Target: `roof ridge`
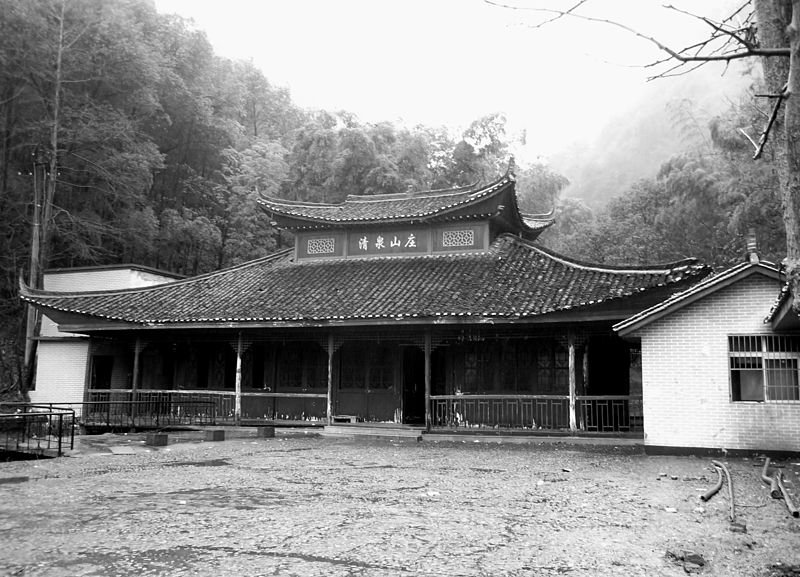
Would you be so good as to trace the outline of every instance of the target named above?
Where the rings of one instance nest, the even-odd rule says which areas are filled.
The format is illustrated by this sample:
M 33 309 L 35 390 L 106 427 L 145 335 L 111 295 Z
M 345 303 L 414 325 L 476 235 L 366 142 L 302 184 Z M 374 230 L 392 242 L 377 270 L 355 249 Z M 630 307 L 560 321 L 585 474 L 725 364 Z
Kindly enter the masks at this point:
M 687 289 L 674 293 L 664 300 L 635 314 L 628 318 L 615 324 L 612 328 L 616 331 L 625 330 L 629 327 L 638 324 L 644 319 L 658 313 L 669 310 L 672 306 L 712 287 L 745 272 L 749 269 L 757 270 L 759 268 L 765 269 L 780 274 L 780 269 L 772 263 L 766 263 L 762 262 L 752 263 L 744 261 L 717 273 L 712 273 Z
M 359 197 L 354 202 L 350 196 L 345 202 L 335 205 L 331 204 L 305 205 L 289 202 L 281 205 L 281 201 L 275 201 L 264 198 L 258 199 L 259 204 L 265 207 L 268 212 L 288 218 L 303 221 L 328 224 L 349 223 L 364 223 L 391 222 L 403 219 L 422 219 L 450 213 L 477 203 L 503 190 L 506 185 L 513 184 L 514 180 L 506 175 L 490 184 L 477 189 L 438 196 L 410 196 L 403 198 L 382 199 L 379 195 Z M 463 198 L 456 198 L 448 204 L 439 203 L 439 205 L 432 208 L 424 206 L 409 207 L 404 214 L 385 216 L 353 215 L 348 213 L 345 208 L 372 203 L 376 204 L 395 201 L 413 201 L 440 198 L 444 200 L 458 196 Z M 302 214 L 302 208 L 317 208 L 330 209 L 342 211 L 337 214 Z
M 696 258 L 692 257 L 667 263 L 660 263 L 637 266 L 609 265 L 601 265 L 597 263 L 591 263 L 563 255 L 536 243 L 509 233 L 505 233 L 498 236 L 498 240 L 504 237 L 508 237 L 530 249 L 537 251 L 566 265 L 578 268 L 600 272 L 623 273 L 662 273 L 688 267 L 694 265 L 707 267 Z

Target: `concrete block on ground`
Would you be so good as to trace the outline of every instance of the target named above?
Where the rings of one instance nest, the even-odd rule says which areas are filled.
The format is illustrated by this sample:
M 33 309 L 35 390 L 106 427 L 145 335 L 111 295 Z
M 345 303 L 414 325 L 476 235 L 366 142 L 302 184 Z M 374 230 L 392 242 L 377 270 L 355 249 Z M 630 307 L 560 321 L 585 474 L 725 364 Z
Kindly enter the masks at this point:
M 225 441 L 225 431 L 221 429 L 215 429 L 213 430 L 206 430 L 205 435 L 205 441 Z
M 274 425 L 265 425 L 257 427 L 257 438 L 275 438 L 275 429 Z
M 150 432 L 146 434 L 146 439 L 145 443 L 149 446 L 166 446 L 168 443 L 168 437 L 167 433 L 155 432 Z

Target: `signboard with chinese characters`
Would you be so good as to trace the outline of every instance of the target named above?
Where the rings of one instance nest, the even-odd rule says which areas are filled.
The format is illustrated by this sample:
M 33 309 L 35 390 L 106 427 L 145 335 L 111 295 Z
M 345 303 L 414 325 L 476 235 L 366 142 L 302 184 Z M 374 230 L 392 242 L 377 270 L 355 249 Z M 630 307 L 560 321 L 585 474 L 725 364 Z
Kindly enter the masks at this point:
M 413 254 L 428 253 L 430 245 L 429 238 L 429 229 L 424 228 L 407 229 L 382 231 L 378 229 L 352 230 L 348 232 L 347 256 L 381 255 L 388 254 Z
M 388 255 L 415 255 L 437 253 L 448 253 L 487 250 L 489 238 L 489 232 L 487 223 L 471 223 L 447 224 L 427 227 L 391 228 L 355 228 L 348 230 L 334 230 L 297 233 L 296 238 L 296 253 L 298 260 L 329 258 L 347 258 L 374 257 Z

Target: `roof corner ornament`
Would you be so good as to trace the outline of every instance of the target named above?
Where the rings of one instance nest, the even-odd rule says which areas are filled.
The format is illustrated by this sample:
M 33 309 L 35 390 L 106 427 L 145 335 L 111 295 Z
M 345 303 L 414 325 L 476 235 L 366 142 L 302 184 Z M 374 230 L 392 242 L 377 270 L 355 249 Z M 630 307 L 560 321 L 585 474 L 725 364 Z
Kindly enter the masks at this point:
M 510 155 L 508 163 L 508 167 L 506 172 L 506 176 L 510 177 L 513 179 L 515 178 L 516 166 L 515 160 L 513 155 Z

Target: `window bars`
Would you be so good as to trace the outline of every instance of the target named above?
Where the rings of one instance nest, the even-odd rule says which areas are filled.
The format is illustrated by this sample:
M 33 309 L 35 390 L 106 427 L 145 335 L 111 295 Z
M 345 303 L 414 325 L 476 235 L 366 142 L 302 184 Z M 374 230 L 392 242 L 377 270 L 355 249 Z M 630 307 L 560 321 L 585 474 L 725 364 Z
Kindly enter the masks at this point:
M 769 335 L 732 335 L 728 337 L 729 363 L 731 386 L 731 401 L 783 402 L 800 400 L 800 338 L 793 336 Z

